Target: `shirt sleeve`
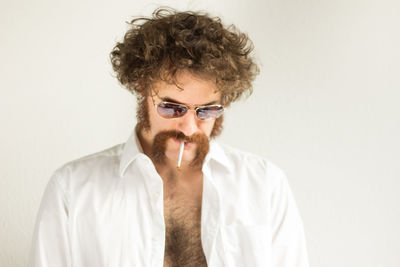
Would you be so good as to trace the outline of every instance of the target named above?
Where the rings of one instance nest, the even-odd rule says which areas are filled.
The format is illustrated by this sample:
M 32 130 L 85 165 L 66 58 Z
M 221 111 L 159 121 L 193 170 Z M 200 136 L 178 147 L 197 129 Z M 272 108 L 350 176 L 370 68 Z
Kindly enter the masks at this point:
M 64 190 L 59 181 L 60 176 L 58 174 L 54 174 L 48 183 L 43 196 L 36 221 L 29 258 L 28 267 L 71 267 L 70 252 L 70 247 L 68 233 L 68 201 Z
M 309 267 L 305 236 L 303 227 L 303 223 L 300 216 L 292 193 L 285 175 L 281 170 L 277 170 L 278 178 L 276 185 L 274 187 L 271 198 L 272 223 L 272 248 L 273 262 L 272 266 L 277 267 Z

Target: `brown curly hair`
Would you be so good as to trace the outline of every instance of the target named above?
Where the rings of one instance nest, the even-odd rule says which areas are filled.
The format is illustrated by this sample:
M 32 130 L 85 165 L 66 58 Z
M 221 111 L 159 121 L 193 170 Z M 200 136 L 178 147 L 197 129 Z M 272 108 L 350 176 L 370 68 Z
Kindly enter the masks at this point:
M 130 91 L 143 96 L 148 95 L 149 91 L 154 83 L 161 80 L 171 83 L 175 83 L 175 75 L 182 70 L 187 70 L 198 76 L 214 80 L 222 96 L 222 103 L 226 106 L 241 97 L 246 92 L 251 95 L 252 89 L 252 82 L 258 73 L 258 67 L 249 56 L 253 48 L 253 44 L 246 34 L 239 32 L 234 26 L 224 27 L 218 17 L 213 18 L 205 13 L 187 11 L 181 12 L 168 8 L 160 8 L 154 11 L 151 18 L 144 17 L 133 19 L 130 23 L 130 28 L 126 33 L 122 42 L 118 42 L 110 54 L 112 65 L 119 81 Z

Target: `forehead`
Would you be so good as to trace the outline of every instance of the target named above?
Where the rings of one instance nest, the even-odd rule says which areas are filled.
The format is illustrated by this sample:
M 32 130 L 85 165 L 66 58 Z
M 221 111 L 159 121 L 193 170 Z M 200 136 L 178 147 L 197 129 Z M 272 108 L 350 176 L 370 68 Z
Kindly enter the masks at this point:
M 156 82 L 153 86 L 153 90 L 159 97 L 164 98 L 172 99 L 180 103 L 190 104 L 197 105 L 205 104 L 211 102 L 220 102 L 221 97 L 221 93 L 217 89 L 216 83 L 212 80 L 204 79 L 194 75 L 186 71 L 176 74 L 175 83 L 168 83 L 164 81 Z

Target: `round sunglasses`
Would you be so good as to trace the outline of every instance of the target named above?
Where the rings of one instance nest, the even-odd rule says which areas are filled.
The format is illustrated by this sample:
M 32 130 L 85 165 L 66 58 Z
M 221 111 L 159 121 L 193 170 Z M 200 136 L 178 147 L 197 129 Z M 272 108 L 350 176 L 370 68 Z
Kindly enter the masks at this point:
M 164 118 L 171 119 L 178 118 L 183 116 L 187 113 L 189 109 L 194 109 L 196 113 L 196 117 L 200 120 L 208 120 L 215 119 L 222 115 L 224 108 L 222 105 L 209 105 L 194 107 L 190 107 L 187 105 L 170 102 L 164 101 L 156 105 L 153 98 L 153 103 L 159 115 Z

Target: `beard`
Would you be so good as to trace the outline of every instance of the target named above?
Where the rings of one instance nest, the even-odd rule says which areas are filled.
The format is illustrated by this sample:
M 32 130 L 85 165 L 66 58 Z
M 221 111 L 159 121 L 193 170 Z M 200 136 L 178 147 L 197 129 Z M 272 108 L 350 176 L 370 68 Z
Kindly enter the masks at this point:
M 167 146 L 167 141 L 172 138 L 182 141 L 189 142 L 196 144 L 196 150 L 194 158 L 189 165 L 192 167 L 198 167 L 202 165 L 206 156 L 209 151 L 209 140 L 206 135 L 202 134 L 195 134 L 191 136 L 186 136 L 181 132 L 172 130 L 170 131 L 163 131 L 157 134 L 154 138 L 151 153 L 152 159 L 158 164 L 164 164 L 166 157 L 165 153 Z
M 155 136 L 153 141 L 153 145 L 151 149 L 151 156 L 155 163 L 160 164 L 165 163 L 166 157 L 165 153 L 168 139 L 173 138 L 177 139 L 181 141 L 192 142 L 196 144 L 196 149 L 195 156 L 190 165 L 190 166 L 194 167 L 202 165 L 206 156 L 209 151 L 209 138 L 204 134 L 195 134 L 191 136 L 185 136 L 182 132 L 171 130 L 173 131 L 163 131 L 159 133 Z M 137 120 L 137 129 L 139 133 L 141 130 L 150 131 L 151 124 L 150 124 L 148 104 L 145 96 L 138 97 Z M 223 127 L 223 115 L 222 115 L 216 119 L 212 130 L 210 135 L 210 139 L 214 138 L 220 135 L 222 131 Z

